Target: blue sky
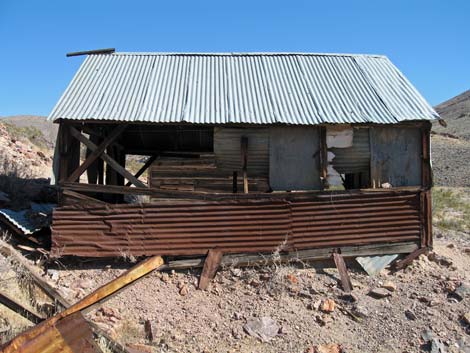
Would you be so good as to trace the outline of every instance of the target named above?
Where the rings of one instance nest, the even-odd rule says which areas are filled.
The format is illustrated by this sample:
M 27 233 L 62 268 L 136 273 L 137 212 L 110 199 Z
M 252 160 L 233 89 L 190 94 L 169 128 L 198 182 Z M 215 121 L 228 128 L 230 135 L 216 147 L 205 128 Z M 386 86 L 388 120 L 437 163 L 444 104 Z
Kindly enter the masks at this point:
M 83 57 L 65 58 L 65 52 L 113 47 L 120 51 L 169 51 L 214 52 L 273 51 L 362 53 L 385 54 L 398 66 L 431 104 L 435 105 L 470 88 L 470 27 L 468 20 L 470 0 L 444 1 L 382 0 L 360 1 L 351 0 L 339 1 L 246 1 L 242 0 L 220 1 L 80 0 L 69 1 L 41 0 L 0 0 L 0 116 L 23 114 L 48 115 L 82 61 Z

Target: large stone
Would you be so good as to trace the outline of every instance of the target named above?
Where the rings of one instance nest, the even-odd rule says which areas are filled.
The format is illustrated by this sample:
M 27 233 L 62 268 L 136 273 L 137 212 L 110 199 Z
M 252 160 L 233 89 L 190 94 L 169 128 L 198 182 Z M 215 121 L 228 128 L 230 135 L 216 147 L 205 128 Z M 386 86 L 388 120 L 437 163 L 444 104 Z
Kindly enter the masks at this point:
M 462 300 L 466 298 L 470 297 L 470 285 L 467 283 L 463 283 L 458 287 L 457 287 L 453 293 L 459 300 Z
M 327 299 L 322 301 L 320 306 L 320 310 L 324 312 L 329 313 L 333 312 L 335 310 L 336 304 L 334 300 L 330 299 Z
M 390 281 L 386 281 L 382 286 L 382 288 L 386 289 L 391 292 L 395 292 L 397 289 L 397 288 L 396 284 Z
M 369 291 L 369 295 L 374 298 L 378 299 L 382 299 L 391 296 L 391 293 L 387 290 L 384 288 L 374 288 Z

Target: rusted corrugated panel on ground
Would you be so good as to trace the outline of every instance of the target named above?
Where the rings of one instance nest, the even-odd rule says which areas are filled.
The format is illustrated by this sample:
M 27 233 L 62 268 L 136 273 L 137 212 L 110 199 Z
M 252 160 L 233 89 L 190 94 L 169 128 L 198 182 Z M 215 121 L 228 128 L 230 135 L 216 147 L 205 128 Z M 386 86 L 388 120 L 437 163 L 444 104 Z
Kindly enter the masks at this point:
M 225 253 L 256 252 L 271 252 L 283 244 L 283 250 L 311 249 L 309 248 L 416 241 L 420 242 L 422 231 L 419 191 L 374 191 L 370 192 L 346 192 L 342 193 L 322 192 L 305 196 L 292 194 L 290 198 L 251 200 L 192 201 L 164 200 L 150 204 L 132 205 L 114 205 L 74 206 L 59 208 L 54 211 L 52 231 L 53 252 L 57 255 L 67 255 L 104 257 L 131 254 L 135 256 L 156 254 L 165 255 L 204 255 L 209 249 L 217 248 Z
M 5 348 L 5 352 L 32 353 L 42 352 L 55 353 L 97 353 L 101 351 L 96 345 L 93 338 L 93 334 L 90 327 L 83 317 L 79 312 L 64 318 L 51 326 L 46 322 L 40 325 L 48 326 L 39 334 L 37 334 L 37 326 L 19 336 L 20 340 L 15 341 L 16 345 L 10 345 Z

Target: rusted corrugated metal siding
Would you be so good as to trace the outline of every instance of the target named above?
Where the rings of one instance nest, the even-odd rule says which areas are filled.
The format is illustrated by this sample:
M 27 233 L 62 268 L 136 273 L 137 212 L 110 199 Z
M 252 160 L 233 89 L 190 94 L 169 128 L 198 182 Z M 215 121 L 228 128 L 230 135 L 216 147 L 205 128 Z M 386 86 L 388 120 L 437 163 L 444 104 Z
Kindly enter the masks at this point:
M 292 203 L 292 212 L 293 246 L 298 249 L 307 248 L 379 243 L 384 242 L 419 241 L 421 232 L 419 194 L 414 192 L 404 192 L 396 194 L 392 192 L 385 193 L 379 192 L 375 194 L 372 192 L 367 194 L 349 195 L 322 195 L 312 199 Z
M 118 256 L 129 253 L 136 255 L 149 255 L 153 254 L 176 255 L 205 254 L 208 249 L 217 247 L 226 252 L 263 251 L 271 251 L 284 241 L 290 231 L 290 205 L 284 201 L 267 200 L 257 201 L 244 201 L 211 202 L 189 201 L 181 202 L 170 201 L 139 205 L 123 205 L 84 207 L 66 207 L 54 210 L 52 230 L 53 249 L 56 254 L 86 256 Z
M 129 254 L 138 255 L 201 255 L 216 247 L 226 253 L 253 252 L 271 252 L 284 243 L 284 250 L 291 250 L 352 245 L 415 241 L 419 245 L 422 233 L 421 209 L 418 191 L 378 191 L 372 192 L 319 193 L 305 197 L 296 194 L 284 199 L 200 201 L 169 200 L 140 205 L 74 206 L 59 208 L 54 211 L 52 230 L 53 252 L 57 255 L 91 256 L 102 257 Z

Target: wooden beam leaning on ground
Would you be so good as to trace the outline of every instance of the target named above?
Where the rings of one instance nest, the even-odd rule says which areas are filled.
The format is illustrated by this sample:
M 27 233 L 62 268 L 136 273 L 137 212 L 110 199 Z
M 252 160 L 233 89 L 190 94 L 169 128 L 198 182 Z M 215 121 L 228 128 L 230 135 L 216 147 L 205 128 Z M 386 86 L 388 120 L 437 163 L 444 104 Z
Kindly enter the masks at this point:
M 204 263 L 203 269 L 199 281 L 198 288 L 203 290 L 207 289 L 210 282 L 215 276 L 216 272 L 220 265 L 222 260 L 223 254 L 220 250 L 214 249 L 210 249 Z
M 26 308 L 14 299 L 0 292 L 0 303 L 4 305 L 9 308 L 28 320 L 36 324 L 42 322 L 45 318 L 37 314 Z
M 107 154 L 103 152 L 98 156 L 101 158 L 110 166 L 117 172 L 129 181 L 136 186 L 140 187 L 147 188 L 148 186 L 134 177 L 131 173 L 124 168 L 117 162 Z M 96 145 L 83 135 L 76 129 L 70 125 L 70 131 L 72 136 L 76 138 L 88 148 L 93 151 L 97 150 L 99 148 Z
M 120 136 L 127 126 L 125 123 L 124 125 L 120 125 L 115 128 L 110 134 L 110 135 L 106 137 L 102 143 L 98 146 L 92 152 L 85 160 L 67 179 L 68 182 L 74 182 L 85 172 L 88 167 L 92 165 L 94 161 L 100 157 L 100 156 L 106 149 L 109 146 Z M 83 142 L 75 136 L 73 129 L 74 129 L 76 133 L 81 134 L 79 131 L 72 127 L 71 127 L 71 134 L 81 142 Z

